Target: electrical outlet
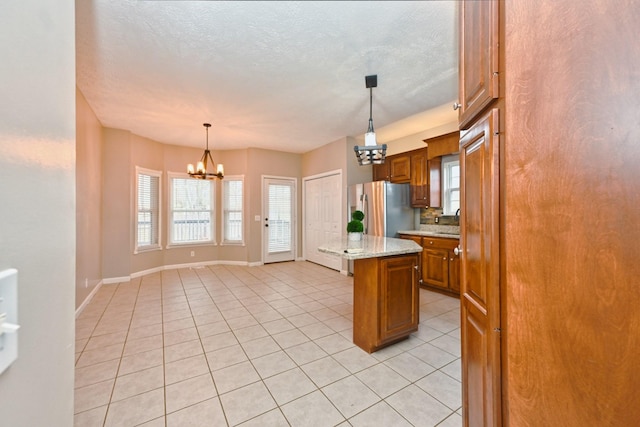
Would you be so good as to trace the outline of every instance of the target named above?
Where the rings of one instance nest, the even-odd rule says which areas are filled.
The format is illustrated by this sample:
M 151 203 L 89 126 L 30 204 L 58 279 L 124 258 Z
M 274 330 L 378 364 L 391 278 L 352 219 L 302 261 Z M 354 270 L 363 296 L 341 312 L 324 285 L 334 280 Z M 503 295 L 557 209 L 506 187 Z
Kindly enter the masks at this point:
M 190 254 L 191 257 L 194 257 L 195 255 L 195 251 L 191 251 Z

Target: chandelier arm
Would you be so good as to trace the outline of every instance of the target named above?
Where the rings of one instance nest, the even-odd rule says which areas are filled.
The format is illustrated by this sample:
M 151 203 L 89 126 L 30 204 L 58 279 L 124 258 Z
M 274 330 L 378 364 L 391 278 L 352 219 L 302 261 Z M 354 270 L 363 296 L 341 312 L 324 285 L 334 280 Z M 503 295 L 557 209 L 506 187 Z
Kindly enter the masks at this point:
M 203 154 L 200 160 L 202 163 L 205 171 L 207 170 L 208 162 L 208 161 L 207 157 L 211 157 L 211 156 L 208 149 L 206 149 Z
M 208 156 L 209 159 L 211 163 L 212 168 L 215 168 L 215 163 L 212 157 L 211 153 L 207 148 L 205 155 Z M 206 169 L 206 166 L 205 167 Z

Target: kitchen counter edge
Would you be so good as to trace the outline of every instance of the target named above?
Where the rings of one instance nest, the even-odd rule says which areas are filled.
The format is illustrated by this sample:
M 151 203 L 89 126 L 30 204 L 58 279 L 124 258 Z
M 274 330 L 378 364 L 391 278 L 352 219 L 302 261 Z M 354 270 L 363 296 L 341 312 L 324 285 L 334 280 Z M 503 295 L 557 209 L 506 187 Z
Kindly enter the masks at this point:
M 318 247 L 318 251 L 340 257 L 349 260 L 383 257 L 397 255 L 417 253 L 422 252 L 422 247 L 412 240 L 364 235 L 361 241 L 349 241 L 346 237 L 339 240 L 334 240 L 322 245 Z
M 435 237 L 439 238 L 460 239 L 460 234 L 429 231 L 415 230 L 402 230 L 397 232 L 400 235 L 413 235 L 418 236 Z

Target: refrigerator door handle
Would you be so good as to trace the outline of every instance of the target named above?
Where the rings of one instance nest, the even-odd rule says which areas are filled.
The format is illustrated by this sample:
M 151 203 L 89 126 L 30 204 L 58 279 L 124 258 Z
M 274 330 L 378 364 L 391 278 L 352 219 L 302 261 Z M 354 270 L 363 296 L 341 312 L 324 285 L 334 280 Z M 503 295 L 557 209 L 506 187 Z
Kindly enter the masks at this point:
M 368 234 L 368 223 L 369 219 L 368 198 L 366 193 L 362 195 L 363 201 L 363 206 L 365 218 L 364 227 L 364 234 Z

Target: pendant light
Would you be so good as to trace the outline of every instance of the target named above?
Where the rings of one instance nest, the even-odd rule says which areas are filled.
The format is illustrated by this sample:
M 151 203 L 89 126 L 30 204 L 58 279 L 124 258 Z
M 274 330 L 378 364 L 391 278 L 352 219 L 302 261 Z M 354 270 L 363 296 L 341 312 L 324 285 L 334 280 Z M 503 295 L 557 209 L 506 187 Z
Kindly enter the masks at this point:
M 208 146 L 208 131 L 211 126 L 208 122 L 203 124 L 206 129 L 206 148 L 202 157 L 194 170 L 193 164 L 188 164 L 187 171 L 191 177 L 199 179 L 212 179 L 216 178 L 221 179 L 224 177 L 224 168 L 222 164 L 215 165 Z M 210 170 L 216 170 L 216 173 L 208 172 L 208 167 L 210 163 Z
M 367 132 L 365 134 L 365 146 L 355 146 L 354 149 L 359 165 L 380 164 L 385 163 L 387 144 L 378 145 L 376 139 L 372 118 L 372 88 L 377 87 L 377 75 L 370 75 L 365 77 L 366 88 L 370 89 L 370 114 Z

